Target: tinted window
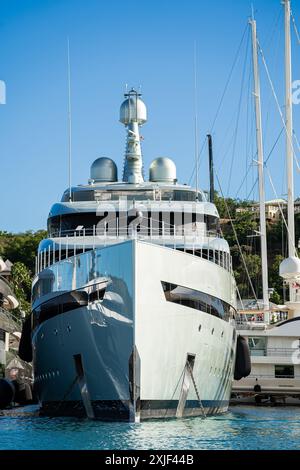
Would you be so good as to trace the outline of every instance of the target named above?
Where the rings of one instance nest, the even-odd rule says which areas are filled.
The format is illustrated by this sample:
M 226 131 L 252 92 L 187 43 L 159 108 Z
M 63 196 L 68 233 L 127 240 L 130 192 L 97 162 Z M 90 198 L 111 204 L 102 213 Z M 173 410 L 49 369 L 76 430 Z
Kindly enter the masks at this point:
M 294 378 L 294 366 L 292 365 L 275 365 L 275 378 Z
M 230 319 L 235 317 L 235 310 L 227 303 L 218 298 L 202 292 L 200 291 L 177 285 L 162 281 L 162 285 L 166 300 L 172 302 L 198 310 L 218 317 L 227 321 Z

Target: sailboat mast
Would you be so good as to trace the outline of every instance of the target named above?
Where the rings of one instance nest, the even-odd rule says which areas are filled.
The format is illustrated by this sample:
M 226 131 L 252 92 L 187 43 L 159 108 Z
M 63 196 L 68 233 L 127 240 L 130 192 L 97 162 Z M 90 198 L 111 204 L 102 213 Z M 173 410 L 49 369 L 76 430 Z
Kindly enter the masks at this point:
M 294 207 L 294 198 L 293 163 L 294 152 L 293 147 L 292 99 L 292 77 L 291 54 L 291 9 L 289 0 L 284 0 L 285 18 L 285 76 L 286 98 L 286 150 L 287 172 L 288 211 L 288 257 L 281 262 L 279 269 L 280 275 L 289 286 L 289 302 L 286 303 L 289 308 L 289 318 L 293 318 L 300 317 L 300 291 L 299 287 L 300 269 L 300 261 L 295 248 L 295 230 Z
M 289 257 L 295 256 L 295 234 L 294 211 L 294 188 L 293 165 L 293 147 L 292 143 L 293 139 L 292 104 L 292 78 L 291 55 L 291 24 L 290 26 L 291 15 L 290 0 L 284 0 L 285 16 L 285 81 L 286 103 L 286 149 L 287 171 L 287 183 L 288 205 L 288 251 Z
M 265 314 L 265 321 L 269 322 L 269 312 L 268 277 L 267 247 L 266 230 L 265 207 L 264 169 L 264 159 L 263 148 L 262 127 L 261 108 L 260 89 L 260 84 L 258 66 L 257 41 L 256 28 L 256 22 L 253 17 L 250 22 L 252 30 L 252 46 L 253 64 L 254 86 L 255 109 L 256 121 L 256 138 L 257 142 L 258 164 L 259 192 L 260 224 L 261 254 L 262 268 L 263 303 Z

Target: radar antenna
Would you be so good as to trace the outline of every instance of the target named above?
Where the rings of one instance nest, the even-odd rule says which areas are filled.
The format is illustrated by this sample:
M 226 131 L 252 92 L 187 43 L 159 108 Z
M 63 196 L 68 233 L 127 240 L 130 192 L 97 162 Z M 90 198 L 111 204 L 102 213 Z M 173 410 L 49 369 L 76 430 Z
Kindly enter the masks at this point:
M 141 138 L 139 128 L 141 126 L 147 121 L 147 114 L 146 107 L 141 98 L 141 93 L 138 92 L 133 88 L 124 95 L 125 99 L 122 104 L 120 110 L 120 122 L 123 123 L 127 131 L 127 137 L 123 175 L 123 181 L 134 184 L 138 184 L 144 181 L 143 172 L 143 167 L 141 147 Z

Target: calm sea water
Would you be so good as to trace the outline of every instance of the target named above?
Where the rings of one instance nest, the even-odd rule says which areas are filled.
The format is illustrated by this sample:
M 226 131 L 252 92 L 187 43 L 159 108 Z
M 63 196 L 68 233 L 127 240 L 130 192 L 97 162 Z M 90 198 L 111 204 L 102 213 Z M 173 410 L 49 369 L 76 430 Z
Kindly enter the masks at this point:
M 188 450 L 197 449 L 201 450 L 220 449 L 226 450 L 233 449 L 242 450 L 265 449 L 300 449 L 300 408 L 292 407 L 278 408 L 249 407 L 232 407 L 230 412 L 221 416 L 175 420 L 150 421 L 139 424 L 119 423 L 105 423 L 69 418 L 51 418 L 26 416 L 18 417 L 0 417 L 0 449 L 32 449 L 36 450 L 43 449 L 61 450 L 65 449 L 94 450 L 156 449 L 160 450 L 167 449 Z

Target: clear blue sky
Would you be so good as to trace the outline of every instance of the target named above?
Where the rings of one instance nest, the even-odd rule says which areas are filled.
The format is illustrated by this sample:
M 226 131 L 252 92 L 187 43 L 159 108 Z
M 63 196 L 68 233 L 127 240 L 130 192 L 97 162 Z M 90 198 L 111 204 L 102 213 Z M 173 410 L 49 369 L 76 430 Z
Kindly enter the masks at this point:
M 125 83 L 132 87 L 142 85 L 143 96 L 148 108 L 148 122 L 143 129 L 143 147 L 146 175 L 151 160 L 158 156 L 168 156 L 176 161 L 179 181 L 189 183 L 194 164 L 194 148 L 193 47 L 196 39 L 197 52 L 199 139 L 201 144 L 211 126 L 251 10 L 251 2 L 246 0 L 133 1 L 67 0 L 0 0 L 0 79 L 5 81 L 7 89 L 7 105 L 0 105 L 0 167 L 1 181 L 0 230 L 17 231 L 44 228 L 51 204 L 59 200 L 68 183 L 67 166 L 67 36 L 70 36 L 72 79 L 73 136 L 73 184 L 88 182 L 90 164 L 99 156 L 110 156 L 117 162 L 121 176 L 126 133 L 118 120 L 119 106 L 122 100 Z M 255 154 L 254 124 L 249 34 L 247 30 L 213 133 L 216 167 L 225 194 L 242 197 L 257 197 L 257 190 L 251 191 L 257 168 L 252 166 L 244 183 L 245 172 Z M 281 105 L 284 103 L 283 34 L 283 14 L 280 0 L 254 0 L 259 36 Z M 262 65 L 261 68 L 265 155 L 269 153 L 282 127 Z M 268 163 L 279 196 L 285 193 L 284 135 L 283 134 Z M 293 79 L 300 79 L 300 50 L 293 32 Z M 206 146 L 200 168 L 200 184 L 205 189 L 207 185 Z M 294 107 L 294 127 L 300 141 L 300 105 Z M 300 5 L 294 1 L 291 5 L 300 30 Z M 299 173 L 295 172 L 296 197 L 300 194 Z M 267 199 L 275 196 L 266 181 Z

